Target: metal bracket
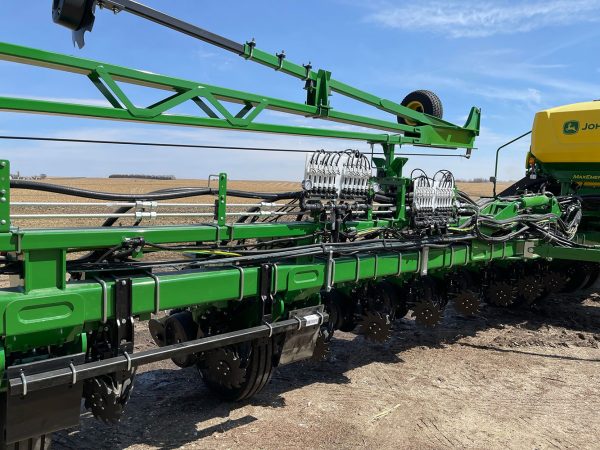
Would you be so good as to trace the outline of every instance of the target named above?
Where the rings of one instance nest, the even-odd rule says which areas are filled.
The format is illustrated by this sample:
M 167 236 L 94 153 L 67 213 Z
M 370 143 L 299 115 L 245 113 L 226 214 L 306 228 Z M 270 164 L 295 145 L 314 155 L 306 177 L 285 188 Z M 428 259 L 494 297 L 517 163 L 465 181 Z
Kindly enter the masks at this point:
M 398 268 L 396 276 L 400 276 L 402 273 L 403 256 L 401 252 L 398 252 Z
M 286 57 L 285 51 L 283 49 L 281 53 L 276 53 L 276 57 L 278 58 L 278 67 L 274 69 L 277 71 L 278 71 L 282 69 L 284 60 Z
M 249 55 L 244 59 L 251 60 L 252 60 L 254 52 L 254 50 L 256 46 L 256 42 L 254 38 L 251 41 L 247 42 L 246 43 L 246 44 L 250 49 Z
M 326 275 L 326 287 L 325 285 L 326 292 L 331 292 L 334 283 L 335 273 L 335 260 L 333 257 L 333 250 L 329 250 L 327 262 Z
M 535 252 L 535 245 L 533 241 L 525 241 L 523 244 L 523 257 L 527 259 L 531 259 L 536 257 L 537 256 Z
M 134 339 L 134 323 L 132 313 L 132 281 L 129 277 L 115 280 L 115 320 L 116 326 L 113 332 L 113 352 L 132 352 Z
M 239 294 L 238 301 L 242 301 L 244 297 L 245 277 L 245 273 L 243 267 L 237 266 L 234 265 L 233 268 L 238 270 L 240 274 L 239 289 Z
M 22 240 L 23 234 L 19 227 L 16 228 L 12 230 L 12 234 L 16 236 L 17 240 L 16 245 L 16 253 L 21 255 L 22 251 Z
M 94 277 L 94 280 L 100 284 L 102 289 L 102 317 L 101 321 L 103 325 L 107 323 L 107 319 L 108 311 L 107 312 L 108 305 L 107 290 L 107 286 L 105 281 L 97 277 Z
M 155 303 L 154 314 L 158 314 L 160 311 L 160 281 L 159 277 L 151 272 L 147 272 L 147 275 L 152 278 L 155 282 Z
M 3 428 L 4 432 L 3 441 L 12 443 L 28 439 L 36 435 L 53 432 L 60 429 L 78 426 L 83 384 L 77 367 L 85 362 L 85 353 L 78 353 L 9 367 L 5 370 L 5 378 L 8 389 L 2 404 L 2 414 L 5 421 Z M 37 389 L 33 379 L 45 373 L 54 373 L 63 370 L 69 375 L 63 384 L 47 384 L 44 389 Z M 21 388 L 16 393 L 11 387 L 17 382 Z
M 259 272 L 259 298 L 261 303 L 260 307 L 261 315 L 261 323 L 272 322 L 273 306 L 274 298 L 272 290 L 273 272 L 274 265 L 270 263 L 261 264 Z
M 273 263 L 272 265 L 273 269 L 272 275 L 273 281 L 273 285 L 272 289 L 271 294 L 273 297 L 277 294 L 278 290 L 278 268 L 277 263 Z

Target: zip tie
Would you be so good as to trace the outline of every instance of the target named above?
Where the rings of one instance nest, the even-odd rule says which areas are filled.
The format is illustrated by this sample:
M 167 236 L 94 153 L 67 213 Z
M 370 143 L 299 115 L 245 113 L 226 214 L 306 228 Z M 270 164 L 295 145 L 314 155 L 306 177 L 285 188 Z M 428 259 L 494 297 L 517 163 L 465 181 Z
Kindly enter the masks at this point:
M 157 314 L 160 312 L 160 280 L 158 276 L 149 271 L 148 270 L 147 275 L 150 277 L 155 281 L 155 306 L 154 313 Z
M 75 385 L 77 382 L 77 374 L 76 369 L 72 361 L 71 361 L 69 365 L 70 370 L 71 368 L 72 376 L 72 385 Z
M 94 277 L 95 282 L 96 281 L 101 285 L 102 289 L 102 301 L 103 305 L 102 310 L 102 323 L 105 324 L 107 323 L 108 305 L 107 306 L 108 301 L 107 296 L 107 286 L 105 281 L 97 277 Z

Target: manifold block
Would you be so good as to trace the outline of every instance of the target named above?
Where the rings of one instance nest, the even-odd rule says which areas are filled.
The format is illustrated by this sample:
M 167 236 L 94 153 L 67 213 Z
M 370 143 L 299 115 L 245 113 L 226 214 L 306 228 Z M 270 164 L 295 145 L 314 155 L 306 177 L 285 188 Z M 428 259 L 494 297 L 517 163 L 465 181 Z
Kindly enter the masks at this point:
M 369 181 L 371 177 L 371 163 L 365 155 L 355 150 L 348 150 L 341 152 L 328 152 L 321 150 L 306 157 L 304 180 L 302 184 L 304 190 L 315 196 L 325 196 L 337 198 L 344 197 L 366 196 L 369 192 Z
M 447 225 L 453 216 L 456 210 L 456 188 L 454 178 L 451 172 L 447 171 L 439 171 L 432 178 L 428 177 L 425 173 L 413 178 L 412 187 L 412 208 L 414 220 L 414 224 L 419 227 L 440 226 Z

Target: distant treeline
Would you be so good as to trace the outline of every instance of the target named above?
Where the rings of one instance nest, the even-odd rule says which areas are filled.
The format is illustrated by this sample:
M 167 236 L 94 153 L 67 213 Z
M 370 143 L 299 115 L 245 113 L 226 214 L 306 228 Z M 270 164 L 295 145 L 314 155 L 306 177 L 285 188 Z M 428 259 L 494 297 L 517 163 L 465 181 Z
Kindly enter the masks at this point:
M 177 178 L 173 175 L 155 175 L 133 174 L 111 174 L 108 178 L 132 178 L 141 179 L 164 180 L 174 180 Z
M 478 177 L 470 179 L 456 179 L 457 182 L 470 183 L 486 183 L 490 182 L 490 180 L 486 178 Z

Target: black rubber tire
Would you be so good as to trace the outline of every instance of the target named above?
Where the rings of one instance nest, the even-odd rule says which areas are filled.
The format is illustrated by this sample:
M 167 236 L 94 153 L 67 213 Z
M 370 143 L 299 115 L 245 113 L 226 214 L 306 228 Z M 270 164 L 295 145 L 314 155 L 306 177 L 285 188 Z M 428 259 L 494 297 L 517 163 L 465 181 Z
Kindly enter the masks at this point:
M 4 446 L 0 446 L 0 449 L 13 450 L 45 450 L 50 449 L 51 441 L 51 434 L 46 434 L 37 437 L 17 442 Z
M 203 376 L 206 386 L 225 400 L 230 401 L 240 401 L 251 397 L 263 389 L 270 379 L 272 375 L 275 364 L 273 339 L 258 339 L 249 344 L 251 346 L 246 369 L 246 378 L 239 388 L 228 388 L 222 385 L 209 380 Z M 201 374 L 203 369 L 200 369 Z
M 418 90 L 410 93 L 402 100 L 401 105 L 406 106 L 417 103 L 421 105 L 417 110 L 424 113 L 441 119 L 443 116 L 443 107 L 440 98 L 433 92 L 426 90 Z M 409 120 L 407 121 L 405 118 L 398 116 L 397 120 L 399 124 L 404 124 L 412 126 L 416 124 Z

